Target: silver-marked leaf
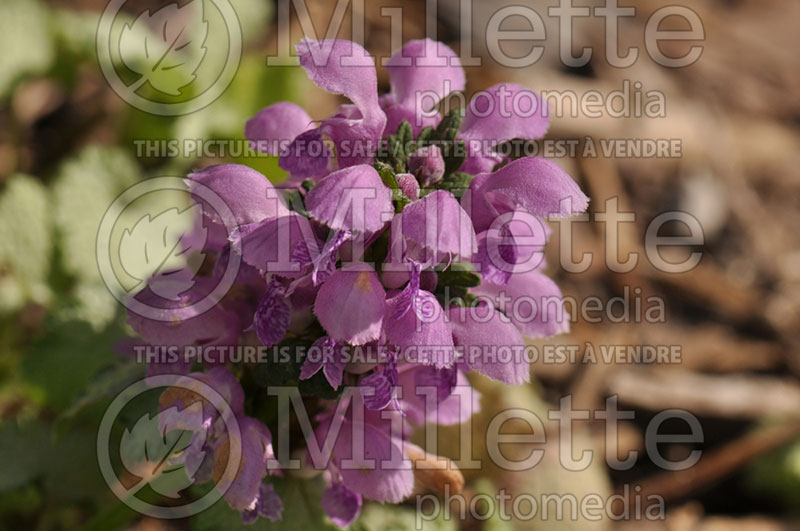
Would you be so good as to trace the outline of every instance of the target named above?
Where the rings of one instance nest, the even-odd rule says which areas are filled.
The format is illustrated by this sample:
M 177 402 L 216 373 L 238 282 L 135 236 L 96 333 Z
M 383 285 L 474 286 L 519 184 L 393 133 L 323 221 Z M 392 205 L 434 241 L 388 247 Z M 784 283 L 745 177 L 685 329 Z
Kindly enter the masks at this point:
M 123 63 L 131 70 L 142 76 L 134 84 L 139 86 L 148 81 L 155 89 L 173 96 L 181 95 L 181 89 L 192 83 L 196 77 L 196 71 L 205 56 L 206 50 L 204 44 L 208 35 L 208 24 L 203 17 L 203 0 L 194 0 L 181 7 L 174 3 L 166 6 L 153 13 L 148 10 L 140 14 L 133 23 L 124 26 L 120 36 L 119 51 Z
M 154 416 L 145 413 L 131 429 L 125 428 L 120 441 L 120 458 L 123 465 L 128 471 L 140 479 L 134 488 L 138 489 L 147 484 L 159 494 L 172 498 L 179 498 L 179 491 L 192 485 L 200 460 L 194 459 L 188 460 L 192 464 L 191 469 L 187 466 L 187 454 L 192 451 L 201 453 L 206 434 L 202 429 L 194 432 L 178 428 L 178 426 L 202 426 L 203 411 L 202 402 L 198 401 L 180 411 L 176 406 L 166 409 Z
M 194 221 L 201 219 L 202 205 L 197 203 L 181 211 L 177 208 L 172 208 L 152 217 L 148 214 L 139 219 L 132 229 L 125 229 L 120 240 L 120 262 L 124 270 L 142 283 L 147 279 L 137 276 L 136 272 L 141 270 L 138 266 L 143 263 L 150 275 L 164 281 L 151 283 L 151 289 L 160 297 L 171 300 L 178 300 L 180 294 L 194 286 L 194 277 L 203 261 L 195 259 L 189 260 L 195 252 L 202 257 L 202 251 L 207 239 L 207 227 L 197 226 L 191 231 L 181 231 L 183 227 L 191 226 Z M 179 259 L 184 261 L 178 265 Z

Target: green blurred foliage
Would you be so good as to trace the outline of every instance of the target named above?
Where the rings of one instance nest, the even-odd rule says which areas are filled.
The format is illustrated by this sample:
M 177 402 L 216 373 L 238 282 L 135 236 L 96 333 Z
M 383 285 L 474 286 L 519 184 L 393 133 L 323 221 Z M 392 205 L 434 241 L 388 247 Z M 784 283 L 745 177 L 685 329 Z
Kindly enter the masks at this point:
M 122 309 L 101 279 L 95 256 L 98 225 L 107 208 L 120 193 L 137 182 L 155 176 L 184 176 L 188 171 L 211 163 L 238 162 L 250 165 L 276 181 L 285 178 L 274 159 L 263 157 L 204 157 L 196 155 L 150 158 L 137 156 L 135 140 L 243 140 L 244 123 L 262 107 L 281 100 L 302 101 L 304 77 L 294 68 L 267 69 L 261 46 L 270 23 L 272 4 L 261 0 L 231 0 L 242 27 L 244 53 L 232 83 L 219 99 L 199 111 L 179 117 L 154 116 L 129 106 L 108 88 L 99 70 L 95 46 L 100 11 L 68 9 L 69 3 L 48 3 L 42 0 L 1 0 L 0 13 L 0 112 L 10 120 L 3 142 L 21 153 L 33 125 L 17 119 L 13 105 L 29 81 L 44 81 L 63 94 L 63 101 L 72 102 L 88 77 L 101 86 L 114 109 L 113 115 L 101 117 L 100 132 L 79 143 L 77 148 L 36 167 L 44 168 L 40 174 L 14 174 L 0 179 L 0 451 L 5 458 L 0 466 L 0 529 L 124 528 L 141 517 L 116 500 L 99 473 L 95 448 L 99 419 L 115 394 L 142 376 L 145 368 L 120 353 L 119 344 L 131 338 Z M 287 496 L 288 510 L 315 522 L 325 520 L 319 511 L 291 505 L 305 495 L 292 489 L 313 487 L 291 482 L 279 487 Z

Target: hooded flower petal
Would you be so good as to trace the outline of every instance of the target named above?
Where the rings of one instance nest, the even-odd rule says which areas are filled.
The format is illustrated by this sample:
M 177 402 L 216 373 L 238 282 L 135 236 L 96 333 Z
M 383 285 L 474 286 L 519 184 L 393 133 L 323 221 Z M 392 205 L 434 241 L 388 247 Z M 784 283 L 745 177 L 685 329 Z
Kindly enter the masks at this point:
M 569 317 L 564 307 L 562 295 L 557 285 L 549 278 L 537 270 L 524 273 L 515 273 L 506 286 L 484 283 L 470 290 L 474 295 L 488 297 L 497 308 L 506 314 L 523 335 L 532 338 L 548 337 L 569 331 Z
M 310 178 L 317 178 L 327 174 L 332 154 L 323 137 L 323 131 L 319 128 L 303 132 L 297 136 L 286 150 L 281 153 L 279 165 L 282 169 L 290 173 L 293 181 Z
M 152 309 L 161 308 L 158 318 L 148 318 L 130 311 L 128 317 L 128 322 L 144 341 L 151 345 L 180 347 L 208 345 L 230 345 L 235 344 L 242 327 L 236 314 L 225 309 L 219 304 L 202 313 L 198 313 L 196 303 L 205 298 L 218 284 L 211 278 L 202 277 L 195 280 L 190 289 L 179 294 L 176 300 L 166 299 L 156 294 L 164 290 L 158 288 L 154 289 L 149 285 L 133 297 L 135 301 Z M 171 282 L 161 278 L 151 279 L 150 284 L 154 283 Z
M 340 527 L 345 527 L 353 523 L 360 513 L 362 502 L 362 496 L 350 490 L 343 484 L 339 482 L 333 482 L 329 488 L 324 492 L 321 501 L 322 507 L 326 514 L 330 517 L 334 524 Z
M 323 121 L 318 130 L 320 137 L 311 143 L 315 145 L 324 137 L 332 141 L 335 152 L 326 154 L 312 153 L 307 155 L 321 159 L 313 163 L 303 164 L 297 161 L 291 163 L 291 172 L 322 168 L 322 159 L 333 157 L 338 168 L 371 163 L 377 149 L 387 119 L 379 104 L 377 93 L 377 78 L 373 60 L 361 46 L 350 41 L 338 40 L 313 41 L 306 39 L 297 44 L 297 51 L 301 65 L 316 84 L 331 93 L 345 96 L 353 102 L 354 107 Z M 292 157 L 307 156 L 301 152 L 304 146 L 295 146 L 288 148 Z
M 263 478 L 267 472 L 266 464 L 267 460 L 274 457 L 271 442 L 271 435 L 268 428 L 259 421 L 250 417 L 243 416 L 237 419 L 240 431 L 241 459 L 237 472 L 232 482 L 225 482 L 223 476 L 228 461 L 231 447 L 230 439 L 225 439 L 217 451 L 214 465 L 213 476 L 218 488 L 224 493 L 224 497 L 231 507 L 242 511 L 246 510 L 250 511 L 257 510 L 261 484 Z
M 398 503 L 410 495 L 413 489 L 414 479 L 411 468 L 402 466 L 400 460 L 404 456 L 402 434 L 393 433 L 391 420 L 372 416 L 368 422 L 355 421 L 349 418 L 344 421 L 333 445 L 333 459 L 344 484 L 352 491 L 370 499 L 386 502 Z M 321 447 L 331 425 L 330 421 L 323 421 L 315 432 Z M 359 451 L 357 440 L 362 442 L 363 451 Z M 356 395 L 354 401 L 361 399 Z
M 434 365 L 439 368 L 451 366 L 454 359 L 453 341 L 451 331 L 445 320 L 444 311 L 434 295 L 424 290 L 419 290 L 415 303 L 417 311 L 407 311 L 401 318 L 394 318 L 387 321 L 385 331 L 388 342 L 403 349 L 415 348 L 415 352 L 408 352 L 409 356 L 416 355 L 418 362 Z M 396 315 L 392 302 L 398 300 L 394 298 L 387 304 L 389 315 Z
M 280 155 L 292 140 L 307 130 L 312 125 L 312 120 L 303 108 L 291 102 L 279 102 L 264 108 L 246 123 L 245 130 L 245 135 L 256 150 L 275 156 Z
M 471 368 L 491 378 L 513 385 L 519 385 L 529 381 L 529 363 L 524 356 L 524 340 L 514 325 L 504 320 L 499 312 L 489 305 L 479 307 L 451 307 L 448 316 L 455 344 L 464 348 L 465 363 Z
M 346 342 L 355 345 L 363 345 L 380 337 L 386 306 L 386 294 L 375 271 L 365 264 L 353 263 L 343 270 L 336 271 L 322 286 L 317 295 L 314 311 L 320 323 L 334 340 Z
M 197 193 L 198 184 L 207 187 L 218 196 L 229 207 L 230 213 L 218 212 L 212 206 L 204 205 L 204 213 L 217 223 L 221 223 L 228 227 L 250 223 L 283 215 L 288 211 L 279 198 L 277 192 L 267 178 L 260 173 L 246 166 L 235 164 L 224 164 L 209 167 L 197 172 L 191 173 L 186 181 L 192 193 Z
M 575 181 L 555 163 L 540 157 L 526 157 L 514 161 L 491 174 L 477 176 L 470 185 L 470 193 L 472 204 L 472 219 L 477 231 L 482 231 L 488 228 L 497 215 L 511 211 L 518 207 L 526 210 L 530 213 L 543 218 L 550 217 L 566 217 L 585 211 L 588 205 L 588 198 L 580 189 Z
M 422 263 L 435 265 L 443 261 L 459 257 L 467 259 L 471 257 L 477 248 L 476 236 L 469 216 L 450 192 L 438 190 L 405 207 L 401 214 L 392 220 L 392 237 L 393 253 L 399 252 L 393 247 L 400 242 L 406 243 L 405 256 Z M 394 254 L 393 259 L 400 261 Z
M 516 84 L 505 83 L 493 86 L 475 96 L 467 108 L 461 127 L 461 136 L 467 143 L 469 156 L 462 166 L 461 171 L 475 174 L 490 171 L 500 159 L 491 149 L 495 145 L 517 138 L 526 139 L 536 139 L 542 137 L 547 131 L 549 124 L 547 103 L 535 92 Z
M 382 103 L 388 118 L 386 134 L 394 132 L 402 121 L 406 120 L 411 124 L 416 135 L 423 126 L 438 124 L 438 115 L 432 121 L 430 113 L 449 93 L 463 90 L 465 86 L 465 75 L 457 54 L 445 44 L 428 39 L 410 41 L 387 62 L 386 68 L 390 76 L 391 92 L 388 98 L 383 99 Z
M 457 54 L 443 43 L 429 39 L 408 41 L 399 52 L 394 54 L 385 65 L 390 76 L 391 92 L 394 97 L 394 103 L 405 107 L 416 108 L 423 104 L 427 104 L 426 111 L 433 108 L 450 93 L 465 90 L 465 75 Z M 422 92 L 429 96 L 424 101 L 417 103 L 417 99 Z
M 415 108 L 395 104 L 393 95 L 390 92 L 381 96 L 380 101 L 381 107 L 386 114 L 387 119 L 383 137 L 396 132 L 401 123 L 405 121 L 411 125 L 413 135 L 418 135 L 421 130 L 428 126 L 436 127 L 441 120 L 441 115 L 436 111 L 430 111 L 426 113 L 421 113 Z
M 292 278 L 301 276 L 306 268 L 307 263 L 298 262 L 296 251 L 300 245 L 313 250 L 312 256 L 319 253 L 320 245 L 307 218 L 295 212 L 289 212 L 284 216 L 242 226 L 231 236 L 232 243 L 240 247 L 244 261 L 263 272 L 269 272 Z
M 229 370 L 224 367 L 214 367 L 203 373 L 196 373 L 192 376 L 201 381 L 219 393 L 231 408 L 234 414 L 239 415 L 243 412 L 244 404 L 244 392 L 238 380 Z M 209 404 L 205 411 L 218 413 L 214 407 Z
M 541 219 L 522 210 L 518 210 L 505 214 L 501 218 L 497 218 L 489 229 L 478 234 L 478 252 L 473 256 L 473 261 L 481 275 L 482 281 L 493 284 L 506 285 L 515 272 L 524 272 L 543 267 L 544 263 L 543 249 L 549 234 L 549 228 Z
M 375 232 L 382 228 L 387 221 L 383 218 L 390 219 L 394 212 L 391 189 L 384 185 L 378 173 L 373 167 L 366 165 L 357 165 L 332 173 L 318 183 L 308 194 L 305 205 L 313 218 L 336 230 Z
M 370 122 L 376 121 L 381 122 L 386 118 L 378 105 L 377 78 L 373 59 L 364 48 L 354 42 L 343 40 L 329 40 L 315 41 L 304 38 L 296 47 L 300 63 L 314 83 L 332 94 L 342 95 L 352 101 L 365 121 Z
M 269 483 L 261 483 L 255 506 L 252 510 L 248 509 L 242 511 L 242 519 L 244 524 L 247 525 L 254 523 L 260 517 L 264 517 L 274 522 L 282 520 L 282 514 L 284 507 L 282 501 L 276 492 L 273 485 Z
M 429 422 L 441 425 L 451 425 L 463 423 L 480 410 L 480 394 L 472 388 L 463 373 L 456 367 L 437 369 L 431 366 L 417 365 L 415 366 L 406 366 L 406 370 L 400 372 L 398 385 L 402 387 L 402 398 L 399 399 L 400 407 L 407 419 L 413 424 L 422 425 Z

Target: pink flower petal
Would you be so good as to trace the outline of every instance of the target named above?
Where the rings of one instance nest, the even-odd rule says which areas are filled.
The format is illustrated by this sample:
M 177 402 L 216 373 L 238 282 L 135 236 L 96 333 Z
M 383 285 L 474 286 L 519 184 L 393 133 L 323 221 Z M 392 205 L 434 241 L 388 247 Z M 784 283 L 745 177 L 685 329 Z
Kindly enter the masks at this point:
M 386 293 L 375 271 L 365 264 L 349 264 L 348 269 L 336 271 L 322 286 L 317 295 L 314 311 L 320 323 L 334 340 L 346 342 L 355 345 L 362 345 L 371 341 L 377 340 L 380 336 L 386 309 Z

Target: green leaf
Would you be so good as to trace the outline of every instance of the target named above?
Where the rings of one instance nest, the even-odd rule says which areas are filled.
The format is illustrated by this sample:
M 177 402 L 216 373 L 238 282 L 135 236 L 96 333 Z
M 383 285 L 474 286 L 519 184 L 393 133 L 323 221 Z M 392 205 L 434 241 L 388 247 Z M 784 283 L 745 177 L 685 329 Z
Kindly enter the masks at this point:
M 391 166 L 382 162 L 375 162 L 373 166 L 379 174 L 384 184 L 392 190 L 396 190 L 400 187 L 397 181 L 395 173 Z
M 402 144 L 396 135 L 389 135 L 387 138 L 388 145 L 389 159 L 397 173 L 404 172 L 406 165 L 406 159 Z
M 128 385 L 144 376 L 144 369 L 142 365 L 129 362 L 120 362 L 99 372 L 83 392 L 57 419 L 57 424 L 73 419 L 81 412 L 93 405 L 110 400 Z
M 192 432 L 179 429 L 175 425 L 164 424 L 179 412 L 183 422 L 199 426 L 202 422 L 202 403 L 196 402 L 179 411 L 177 407 L 171 407 L 155 415 L 144 413 L 130 429 L 125 428 L 120 441 L 120 456 L 123 466 L 132 474 L 140 478 L 140 484 L 147 485 L 160 495 L 177 499 L 180 491 L 189 487 L 194 483 L 194 476 L 196 469 L 189 470 L 181 460 L 181 452 L 187 448 L 192 441 Z
M 45 459 L 50 449 L 47 443 L 49 432 L 45 425 L 38 422 L 32 422 L 21 426 L 12 421 L 0 424 L 0 455 L 5 456 L 0 479 L 0 492 L 26 484 L 44 472 Z
M 444 141 L 452 141 L 456 138 L 464 116 L 463 108 L 457 108 L 455 109 L 451 109 L 443 118 L 431 136 L 433 140 Z
M 445 177 L 444 179 L 437 184 L 437 188 L 440 189 L 450 191 L 456 197 L 460 199 L 468 188 L 469 189 L 470 184 L 474 177 L 473 175 L 461 172 L 453 172 Z
M 392 190 L 393 200 L 395 202 L 396 212 L 401 212 L 405 206 L 411 203 L 411 200 L 399 188 L 399 184 L 397 181 L 395 172 L 391 166 L 382 162 L 376 162 L 372 165 L 378 172 L 384 184 Z
M 401 147 L 404 157 L 407 157 L 413 150 L 413 142 L 414 140 L 412 127 L 408 121 L 403 121 L 398 127 L 396 136 Z
M 86 322 L 51 319 L 45 326 L 44 332 L 32 345 L 21 365 L 21 374 L 24 381 L 40 393 L 45 404 L 58 411 L 68 408 L 84 390 L 98 370 L 119 360 L 113 346 L 121 332 L 119 326 L 111 325 L 99 334 Z
M 455 263 L 447 270 L 438 272 L 438 284 L 444 286 L 467 288 L 480 286 L 481 278 L 479 274 L 475 272 L 474 268 L 471 264 L 465 263 Z
M 459 139 L 454 141 L 449 147 L 449 152 L 446 152 L 444 157 L 445 165 L 445 175 L 447 176 L 456 171 L 460 168 L 466 159 L 467 152 L 466 151 L 466 144 L 464 140 Z
M 432 136 L 434 132 L 433 126 L 425 126 L 420 132 L 417 138 L 416 143 L 416 148 L 427 146 L 428 141 Z
M 87 463 L 96 462 L 96 430 L 74 430 L 57 439 L 53 437 L 49 427 L 38 421 L 18 423 L 12 421 L 4 423 L 0 428 L 0 451 L 5 458 L 0 476 L 0 491 L 16 488 L 36 480 L 41 482 L 49 502 L 56 503 L 65 500 L 83 500 L 109 497 L 108 489 L 96 467 L 87 467 Z

